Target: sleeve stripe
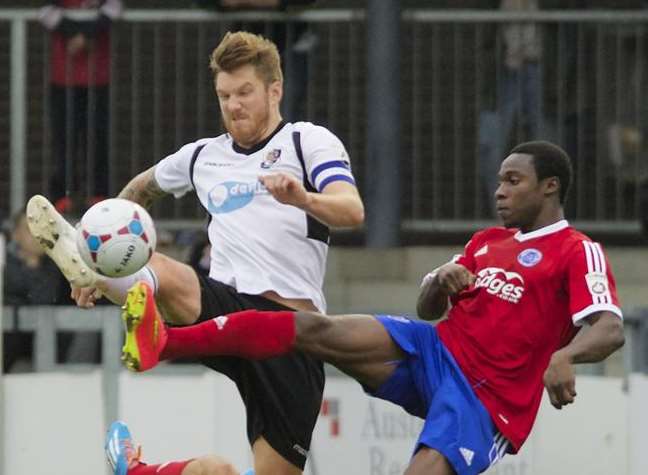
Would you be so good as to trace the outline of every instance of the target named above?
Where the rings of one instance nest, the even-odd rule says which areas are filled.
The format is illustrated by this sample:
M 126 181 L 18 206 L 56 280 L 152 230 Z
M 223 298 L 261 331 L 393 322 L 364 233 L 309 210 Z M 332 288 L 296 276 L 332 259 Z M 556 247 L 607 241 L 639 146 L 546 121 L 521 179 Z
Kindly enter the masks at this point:
M 587 241 L 582 241 L 586 252 L 588 272 L 604 273 L 604 259 L 602 259 L 602 252 L 598 243 L 595 243 Z
M 355 186 L 355 182 L 352 177 L 345 175 L 337 174 L 339 175 L 332 175 L 326 178 L 320 183 L 318 187 L 318 191 L 322 192 L 329 183 L 337 181 L 345 181 Z
M 319 165 L 314 168 L 311 174 L 311 183 L 315 183 L 318 175 L 325 170 L 335 167 L 342 168 L 347 171 L 349 170 L 348 164 L 343 161 L 337 160 L 323 163 Z
M 602 249 L 599 243 L 593 243 L 592 245 L 595 252 L 594 253 L 598 258 L 600 265 L 601 273 L 606 275 L 606 268 L 605 257 L 603 253 Z M 602 295 L 600 295 L 598 299 L 598 303 L 605 304 L 610 304 L 612 303 L 610 294 L 609 290 Z
M 588 241 L 582 241 L 585 250 L 587 263 L 587 274 L 594 273 L 606 275 L 606 266 L 605 257 L 599 243 L 595 243 Z M 609 290 L 609 288 L 605 293 L 599 294 L 594 293 L 588 282 L 587 286 L 594 304 L 608 305 L 612 305 L 612 299 Z
M 606 266 L 606 262 L 604 254 L 601 247 L 600 243 L 594 243 L 594 247 L 596 250 L 598 254 L 600 260 L 601 266 L 601 272 L 605 274 L 607 271 Z
M 594 262 L 595 271 L 597 272 L 601 272 L 601 265 L 600 256 L 597 251 L 596 247 L 594 243 L 590 243 L 589 245 L 590 245 L 592 251 Z
M 588 245 L 588 241 L 582 241 L 583 246 L 585 251 L 587 264 L 587 271 L 588 273 L 593 271 L 592 258 L 591 251 Z
M 595 303 L 603 304 L 607 304 L 611 303 L 610 301 L 609 292 L 608 292 L 603 295 L 595 297 Z

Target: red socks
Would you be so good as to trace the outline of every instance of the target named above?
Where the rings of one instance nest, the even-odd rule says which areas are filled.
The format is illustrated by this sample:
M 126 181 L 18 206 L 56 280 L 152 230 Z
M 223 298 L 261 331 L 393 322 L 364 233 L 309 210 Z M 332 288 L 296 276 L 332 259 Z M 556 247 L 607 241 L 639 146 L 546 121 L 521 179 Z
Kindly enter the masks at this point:
M 191 326 L 174 328 L 167 327 L 168 341 L 160 356 L 160 360 L 187 357 L 196 357 L 218 355 L 225 355 L 242 357 L 248 359 L 262 359 L 285 354 L 291 350 L 295 339 L 295 311 L 269 311 L 247 310 L 222 316 Z
M 170 462 L 165 464 L 149 465 L 141 463 L 132 468 L 127 471 L 127 475 L 181 475 L 184 468 L 193 460 L 186 460 L 188 461 L 176 462 Z

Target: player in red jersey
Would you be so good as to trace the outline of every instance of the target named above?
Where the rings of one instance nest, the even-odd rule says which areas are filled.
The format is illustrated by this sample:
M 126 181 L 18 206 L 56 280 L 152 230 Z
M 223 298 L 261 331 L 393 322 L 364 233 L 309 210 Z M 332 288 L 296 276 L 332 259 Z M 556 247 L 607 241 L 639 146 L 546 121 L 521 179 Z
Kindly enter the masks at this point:
M 563 149 L 542 141 L 519 144 L 502 163 L 496 195 L 497 210 L 504 226 L 480 231 L 466 245 L 464 254 L 431 272 L 424 279 L 417 307 L 420 318 L 434 320 L 445 314 L 450 300 L 452 307 L 437 326 L 401 317 L 378 315 L 349 315 L 330 317 L 312 312 L 263 312 L 252 310 L 221 316 L 191 327 L 165 329 L 146 284 L 140 282 L 133 291 L 146 294 L 145 305 L 127 306 L 125 314 L 130 323 L 124 353 L 141 359 L 142 370 L 155 365 L 161 359 L 201 355 L 224 354 L 256 359 L 274 356 L 296 349 L 332 363 L 359 381 L 371 395 L 395 402 L 425 421 L 406 475 L 474 474 L 484 471 L 508 452 L 517 452 L 530 433 L 545 386 L 552 404 L 559 409 L 576 400 L 574 364 L 601 361 L 624 344 L 623 323 L 612 272 L 600 245 L 569 226 L 562 211 L 571 178 L 571 162 Z

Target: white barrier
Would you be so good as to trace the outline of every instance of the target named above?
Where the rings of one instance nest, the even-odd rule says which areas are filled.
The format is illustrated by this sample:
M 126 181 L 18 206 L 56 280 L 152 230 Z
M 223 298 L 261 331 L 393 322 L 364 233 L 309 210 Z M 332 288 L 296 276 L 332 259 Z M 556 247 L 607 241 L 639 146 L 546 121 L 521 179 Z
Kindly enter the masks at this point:
M 630 475 L 645 475 L 648 471 L 648 377 L 638 374 L 632 374 L 629 379 L 629 393 L 628 410 L 626 416 L 628 427 L 627 433 L 628 437 L 628 452 L 630 459 Z
M 545 399 L 534 432 L 520 454 L 507 457 L 488 473 L 492 475 L 569 475 L 585 473 L 589 475 L 637 475 L 647 473 L 648 413 L 643 406 L 648 399 L 648 377 L 632 375 L 629 394 L 623 392 L 621 379 L 580 376 L 577 382 L 578 402 L 560 411 L 554 410 Z M 99 371 L 82 374 L 56 373 L 6 376 L 5 471 L 14 475 L 82 475 L 104 472 L 101 378 Z M 125 372 L 120 375 L 119 412 L 142 445 L 145 460 L 159 462 L 217 452 L 228 457 L 242 470 L 252 465 L 245 432 L 244 411 L 233 384 L 226 378 L 210 372 L 182 375 L 131 375 Z M 422 421 L 408 416 L 397 406 L 365 396 L 357 383 L 347 378 L 329 378 L 326 386 L 324 411 L 315 430 L 311 456 L 306 475 L 358 474 L 391 475 L 402 473 L 408 461 Z
M 545 398 L 533 433 L 519 454 L 507 457 L 487 473 L 494 475 L 572 475 L 576 474 L 603 475 L 628 473 L 626 443 L 628 436 L 626 423 L 627 395 L 622 392 L 622 381 L 613 378 L 579 377 L 577 382 L 578 402 L 560 411 L 554 410 Z M 345 379 L 328 379 L 325 395 L 327 399 L 336 400 L 338 407 L 340 431 L 337 437 L 331 435 L 327 416 L 321 416 L 316 430 L 313 448 L 318 474 L 335 474 L 337 465 L 346 474 L 392 475 L 404 473 L 422 421 L 408 416 L 399 407 L 365 396 L 357 384 Z M 634 433 L 635 440 L 642 441 L 645 446 L 648 441 L 648 423 Z M 637 400 L 648 400 L 648 379 L 637 376 L 646 382 L 642 394 Z M 645 470 L 632 475 L 645 474 Z

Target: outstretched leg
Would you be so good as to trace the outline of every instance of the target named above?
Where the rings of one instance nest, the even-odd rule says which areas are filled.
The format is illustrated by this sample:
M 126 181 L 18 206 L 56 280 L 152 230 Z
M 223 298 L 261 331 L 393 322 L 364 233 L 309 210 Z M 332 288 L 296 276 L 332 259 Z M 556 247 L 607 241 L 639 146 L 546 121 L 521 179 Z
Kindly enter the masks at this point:
M 394 342 L 382 324 L 373 315 L 350 315 L 328 316 L 312 312 L 296 312 L 295 317 L 295 326 L 296 334 L 294 349 L 307 353 L 332 364 L 367 387 L 373 389 L 378 388 L 394 372 L 395 362 L 403 359 L 403 352 Z
M 107 459 L 115 475 L 238 475 L 239 473 L 230 462 L 218 456 L 205 456 L 194 459 L 182 461 L 174 461 L 161 464 L 146 464 L 140 461 L 141 449 L 134 444 L 129 430 L 126 424 L 120 421 L 115 421 L 110 427 L 107 433 L 104 447 Z
M 381 385 L 395 370 L 393 362 L 403 357 L 402 351 L 393 341 L 381 323 L 372 315 L 357 315 L 327 316 L 313 312 L 281 311 L 277 312 L 249 310 L 216 317 L 200 324 L 179 328 L 166 328 L 156 307 L 150 287 L 141 281 L 131 289 L 124 313 L 124 320 L 126 324 L 126 343 L 124 347 L 123 359 L 131 370 L 143 371 L 156 365 L 159 360 L 201 356 L 220 355 L 236 356 L 251 359 L 263 359 L 298 350 L 334 365 L 368 387 L 374 389 Z
M 138 353 L 139 341 L 163 335 L 165 327 L 160 317 L 159 324 L 150 325 L 142 323 L 143 306 L 138 303 L 137 291 L 128 295 L 129 288 L 142 279 L 154 290 L 148 292 L 147 297 L 156 302 L 165 321 L 176 324 L 187 325 L 196 322 L 201 312 L 200 284 L 194 270 L 190 266 L 155 252 L 148 264 L 133 275 L 120 278 L 106 278 L 95 273 L 83 262 L 76 247 L 76 229 L 62 217 L 45 197 L 36 194 L 29 202 L 27 209 L 30 231 L 39 241 L 46 252 L 56 263 L 72 286 L 73 297 L 81 307 L 92 308 L 97 297 L 97 289 L 114 303 L 126 306 L 129 310 L 122 315 L 126 324 L 132 330 L 124 348 L 123 357 L 127 367 L 134 370 L 143 370 L 151 367 L 149 353 L 144 352 Z M 257 475 L 297 475 L 302 471 L 275 451 L 264 438 L 260 437 L 253 446 L 256 471 Z M 213 472 L 213 468 L 220 466 L 222 460 L 203 457 L 188 462 L 183 475 L 218 474 L 229 472 Z M 169 470 L 178 468 L 178 464 L 164 468 L 164 475 L 170 474 Z M 153 365 L 158 362 L 156 353 Z

